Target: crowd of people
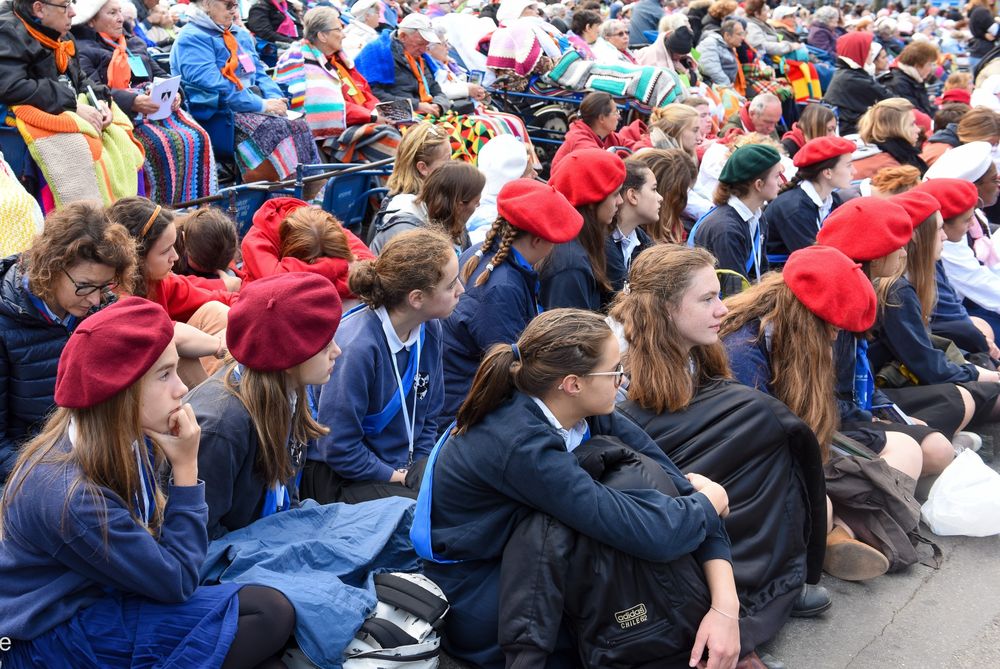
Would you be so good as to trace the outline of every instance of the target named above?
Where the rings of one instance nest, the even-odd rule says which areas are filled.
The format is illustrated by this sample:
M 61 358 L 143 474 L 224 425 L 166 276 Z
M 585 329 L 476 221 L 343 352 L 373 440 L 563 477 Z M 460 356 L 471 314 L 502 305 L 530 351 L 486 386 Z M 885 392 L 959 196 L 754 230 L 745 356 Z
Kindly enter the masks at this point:
M 387 648 L 416 638 L 360 626 L 376 602 L 370 572 L 420 570 L 449 600 L 441 647 L 468 667 L 784 667 L 764 651 L 790 617 L 820 616 L 834 604 L 820 577 L 865 582 L 916 563 L 920 491 L 1000 420 L 1000 253 L 991 236 L 1000 220 L 1000 48 L 1000 18 L 990 0 L 971 0 L 968 6 L 828 4 L 809 9 L 759 0 L 504 1 L 299 1 L 13 0 L 0 11 L 0 103 L 30 156 L 27 171 L 0 170 L 0 626 L 3 666 L 285 667 L 293 647 L 319 667 L 338 665 L 351 635 Z M 273 182 L 320 161 L 364 162 L 392 158 L 384 197 L 361 228 L 347 229 L 314 192 L 266 199 L 244 230 L 221 208 L 175 205 L 216 193 L 221 175 Z M 564 137 L 550 154 L 528 137 L 531 109 L 500 109 L 491 96 L 525 90 L 579 94 Z M 331 602 L 348 638 L 315 635 L 335 623 L 308 598 L 333 583 L 358 589 Z M 371 549 L 373 527 L 381 544 L 345 576 L 340 560 Z M 226 554 L 244 570 L 239 579 L 209 565 Z M 260 550 L 288 543 L 291 559 L 266 560 Z M 175 96 L 157 97 L 173 76 L 181 80 Z

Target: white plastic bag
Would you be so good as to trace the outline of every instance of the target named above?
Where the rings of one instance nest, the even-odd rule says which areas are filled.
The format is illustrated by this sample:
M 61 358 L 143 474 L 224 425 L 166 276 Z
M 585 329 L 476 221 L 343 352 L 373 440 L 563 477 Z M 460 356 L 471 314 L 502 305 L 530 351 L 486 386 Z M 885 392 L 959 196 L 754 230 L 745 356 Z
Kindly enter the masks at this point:
M 932 486 L 927 501 L 921 508 L 922 518 L 934 533 L 941 536 L 958 535 L 982 537 L 1000 534 L 1000 474 L 988 467 L 974 451 L 966 450 L 956 457 Z

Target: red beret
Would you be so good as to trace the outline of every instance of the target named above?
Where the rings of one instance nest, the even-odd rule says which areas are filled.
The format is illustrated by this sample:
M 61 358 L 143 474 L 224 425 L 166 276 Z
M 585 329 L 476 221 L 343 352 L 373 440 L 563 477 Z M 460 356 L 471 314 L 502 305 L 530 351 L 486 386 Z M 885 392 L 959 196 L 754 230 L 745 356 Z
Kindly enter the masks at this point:
M 531 179 L 522 178 L 509 182 L 502 187 L 497 198 L 498 214 L 515 228 L 522 230 L 552 243 L 561 244 L 577 237 L 583 225 L 583 218 L 562 194 L 550 185 Z
M 955 89 L 951 89 L 944 92 L 941 99 L 942 104 L 953 102 L 963 103 L 969 105 L 971 104 L 971 93 L 964 89 L 957 88 Z
M 266 372 L 290 369 L 314 356 L 330 343 L 338 327 L 342 313 L 342 305 L 337 290 L 329 280 L 314 273 L 299 272 L 272 275 L 245 285 L 240 292 L 239 300 L 233 305 L 229 313 L 226 335 L 228 350 L 237 361 L 251 369 Z
M 120 300 L 85 319 L 74 331 L 63 350 L 58 365 L 55 390 L 55 401 L 58 406 L 73 409 L 84 409 L 100 404 L 133 385 L 151 368 L 173 339 L 174 327 L 166 311 L 158 304 L 142 298 L 131 296 Z
M 922 183 L 914 189 L 931 195 L 939 202 L 942 217 L 946 220 L 953 218 L 976 207 L 979 202 L 978 188 L 971 182 L 963 179 L 949 178 L 933 178 Z
M 925 132 L 926 135 L 931 135 L 933 122 L 930 116 L 920 110 L 914 109 L 913 112 L 916 125 Z
M 273 230 L 277 232 L 279 224 L 291 213 L 300 208 L 309 206 L 307 202 L 293 197 L 279 197 L 268 200 L 254 213 L 252 221 L 253 225 L 264 230 Z
M 624 162 L 616 155 L 601 149 L 593 148 L 574 151 L 561 160 L 551 174 L 549 184 L 565 196 L 572 206 L 577 207 L 600 202 L 619 189 L 624 182 L 626 173 Z
M 834 210 L 825 220 L 817 236 L 817 244 L 834 247 L 853 260 L 859 262 L 869 261 L 884 257 L 906 245 L 912 237 L 913 228 L 909 214 L 899 205 L 879 197 L 860 197 L 849 200 Z
M 905 209 L 909 215 L 914 229 L 924 222 L 935 212 L 940 210 L 940 205 L 936 198 L 927 193 L 916 190 L 912 190 L 888 198 L 888 201 L 898 205 Z
M 852 332 L 862 332 L 870 328 L 875 321 L 877 302 L 873 286 L 858 264 L 850 259 L 837 249 L 825 246 L 811 246 L 792 252 L 782 270 L 784 281 L 802 304 L 820 319 L 838 328 Z
M 838 136 L 827 136 L 809 140 L 794 156 L 793 164 L 799 168 L 811 165 L 844 155 L 852 154 L 856 149 L 855 143 Z

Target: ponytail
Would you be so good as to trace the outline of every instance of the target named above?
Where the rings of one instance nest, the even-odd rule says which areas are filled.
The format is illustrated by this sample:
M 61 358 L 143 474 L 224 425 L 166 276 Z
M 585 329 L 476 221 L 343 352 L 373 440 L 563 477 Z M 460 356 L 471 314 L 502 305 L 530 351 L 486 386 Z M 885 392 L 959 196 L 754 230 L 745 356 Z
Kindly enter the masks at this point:
M 513 366 L 523 364 L 516 363 L 512 346 L 505 344 L 494 344 L 487 352 L 476 373 L 467 398 L 462 404 L 456 416 L 456 427 L 452 434 L 463 434 L 472 426 L 480 422 L 485 416 L 493 411 L 514 394 L 515 387 Z

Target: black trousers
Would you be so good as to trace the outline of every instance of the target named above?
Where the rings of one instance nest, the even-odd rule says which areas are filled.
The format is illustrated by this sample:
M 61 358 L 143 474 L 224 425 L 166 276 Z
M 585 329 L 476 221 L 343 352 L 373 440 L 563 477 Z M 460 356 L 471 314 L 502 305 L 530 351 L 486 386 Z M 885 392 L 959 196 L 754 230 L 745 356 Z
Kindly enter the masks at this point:
M 321 504 L 340 502 L 353 504 L 396 496 L 405 497 L 416 500 L 418 493 L 426 458 L 414 464 L 408 472 L 405 483 L 395 483 L 379 481 L 352 481 L 343 478 L 324 462 L 308 461 L 304 467 L 300 489 L 301 497 L 313 499 Z

